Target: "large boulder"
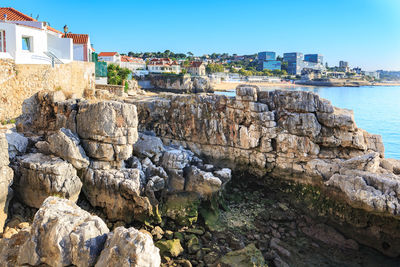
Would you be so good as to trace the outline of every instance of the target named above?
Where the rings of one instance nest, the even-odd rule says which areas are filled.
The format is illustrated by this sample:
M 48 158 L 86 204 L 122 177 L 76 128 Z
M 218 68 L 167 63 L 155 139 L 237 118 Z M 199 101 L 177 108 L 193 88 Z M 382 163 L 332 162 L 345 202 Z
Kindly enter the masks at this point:
M 106 170 L 97 170 L 89 168 L 86 171 L 83 176 L 84 192 L 91 205 L 103 208 L 109 220 L 114 221 L 121 220 L 130 223 L 134 220 L 142 221 L 151 219 L 158 216 L 157 213 L 147 197 L 141 195 L 144 193 L 146 182 L 143 178 L 142 172 L 138 169 L 126 169 L 118 170 L 114 169 Z
M 24 265 L 27 264 L 37 266 L 41 264 L 45 264 L 56 267 L 73 265 L 78 266 L 93 266 L 104 246 L 109 230 L 106 225 L 99 217 L 90 215 L 89 213 L 81 209 L 72 201 L 55 197 L 49 197 L 44 202 L 42 206 L 35 215 L 31 229 L 29 238 L 21 247 L 18 258 L 18 264 Z
M 14 188 L 19 199 L 30 207 L 39 208 L 47 197 L 52 196 L 58 196 L 69 199 L 76 202 L 79 196 L 82 185 L 82 183 L 77 175 L 76 169 L 69 163 L 57 157 L 46 155 L 39 153 L 31 153 L 17 158 L 15 165 L 13 167 L 15 171 Z
M 73 165 L 77 169 L 81 169 L 85 168 L 89 166 L 89 159 L 86 155 L 80 143 L 79 137 L 72 133 L 69 129 L 62 128 L 55 133 L 49 136 L 48 136 L 47 140 L 49 144 L 49 149 L 51 153 L 67 161 Z
M 12 191 L 11 187 L 13 179 L 14 174 L 12 169 L 8 166 L 9 164 L 8 143 L 4 134 L 0 132 L 0 233 L 2 233 L 5 222 L 7 218 L 8 210 L 8 204 L 12 197 Z
M 160 266 L 161 260 L 158 248 L 154 246 L 151 236 L 141 232 L 132 227 L 127 229 L 123 227 L 117 227 L 114 231 L 108 234 L 107 241 L 105 244 L 104 249 L 101 253 L 96 265 L 96 267 L 121 266 L 150 267 L 156 267 Z
M 76 118 L 77 122 L 77 134 L 83 139 L 91 140 L 105 143 L 121 145 L 134 144 L 138 138 L 137 127 L 138 122 L 137 119 L 136 106 L 114 101 L 103 101 L 105 102 L 92 103 L 86 102 L 79 104 L 79 111 Z
M 25 153 L 28 145 L 28 138 L 25 137 L 21 134 L 16 132 L 10 131 L 9 130 L 6 134 L 6 139 L 7 137 L 9 155 L 10 159 L 13 159 L 18 155 Z
M 138 141 L 133 145 L 133 153 L 138 156 L 141 157 L 147 157 L 152 158 L 157 155 L 161 154 L 165 150 L 162 142 L 160 138 L 153 136 L 141 133 L 140 132 Z
M 188 173 L 186 181 L 185 190 L 191 192 L 197 192 L 201 197 L 205 198 L 209 198 L 213 194 L 219 191 L 221 187 L 222 183 L 220 179 L 216 177 L 210 172 L 206 172 L 201 170 L 194 166 L 191 166 Z
M 82 140 L 82 144 L 88 156 L 96 160 L 121 162 L 131 157 L 132 153 L 132 145 L 138 140 L 137 123 L 138 125 L 137 117 L 136 106 L 114 101 L 103 101 L 105 102 L 92 103 L 84 102 L 79 104 L 79 110 L 76 119 L 76 126 L 78 135 Z

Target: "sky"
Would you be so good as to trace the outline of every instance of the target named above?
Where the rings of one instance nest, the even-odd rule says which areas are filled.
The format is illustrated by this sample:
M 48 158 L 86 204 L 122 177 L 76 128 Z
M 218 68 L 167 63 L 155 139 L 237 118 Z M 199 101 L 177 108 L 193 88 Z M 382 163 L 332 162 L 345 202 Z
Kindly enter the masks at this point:
M 51 26 L 61 30 L 66 23 L 72 33 L 88 33 L 96 51 L 117 51 L 121 53 L 133 52 L 151 52 L 168 50 L 185 53 L 191 52 L 197 55 L 216 53 L 254 54 L 260 51 L 274 51 L 281 55 L 286 52 L 320 53 L 329 66 L 338 65 L 339 60 L 348 61 L 351 67 L 361 67 L 366 70 L 400 70 L 400 0 L 246 0 L 202 0 L 196 1 L 158 0 L 144 1 L 133 0 L 127 1 L 81 0 L 56 1 L 52 0 L 0 0 L 1 6 L 14 8 L 35 18 L 39 14 L 39 20 L 49 22 Z

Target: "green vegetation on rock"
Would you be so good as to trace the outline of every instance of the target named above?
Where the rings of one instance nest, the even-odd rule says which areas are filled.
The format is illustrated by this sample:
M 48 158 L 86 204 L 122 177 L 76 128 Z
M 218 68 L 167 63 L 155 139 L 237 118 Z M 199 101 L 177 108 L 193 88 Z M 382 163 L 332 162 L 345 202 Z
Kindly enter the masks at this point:
M 177 223 L 182 226 L 189 226 L 196 222 L 198 218 L 198 209 L 200 202 L 198 195 L 195 193 L 184 192 L 176 194 L 167 196 L 164 204 L 162 209 L 163 215 L 174 220 Z
M 160 249 L 160 253 L 163 257 L 164 255 L 169 256 L 176 257 L 180 255 L 184 250 L 182 247 L 179 239 L 173 239 L 171 240 L 161 240 L 155 243 L 155 247 L 156 246 Z
M 220 259 L 219 263 L 223 265 L 223 266 L 242 267 L 256 267 L 267 266 L 260 250 L 257 249 L 253 243 L 240 250 L 234 251 L 228 253 Z

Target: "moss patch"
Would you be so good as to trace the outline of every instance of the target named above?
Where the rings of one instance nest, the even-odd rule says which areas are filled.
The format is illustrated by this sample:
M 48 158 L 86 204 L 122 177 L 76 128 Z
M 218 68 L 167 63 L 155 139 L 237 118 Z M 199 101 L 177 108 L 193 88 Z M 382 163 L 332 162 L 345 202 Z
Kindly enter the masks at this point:
M 260 250 L 257 249 L 254 244 L 251 244 L 246 247 L 240 250 L 230 252 L 221 258 L 219 262 L 224 266 L 229 266 L 252 267 L 256 267 L 267 266 Z
M 174 239 L 170 240 L 161 240 L 155 243 L 156 244 L 154 245 L 160 249 L 160 254 L 163 256 L 169 256 L 176 257 L 180 255 L 184 250 L 182 247 L 179 239 Z
M 198 195 L 194 193 L 185 192 L 181 193 L 173 194 L 167 196 L 162 208 L 163 216 L 173 219 L 177 223 L 182 226 L 189 226 L 196 222 L 198 218 L 198 210 L 200 203 Z

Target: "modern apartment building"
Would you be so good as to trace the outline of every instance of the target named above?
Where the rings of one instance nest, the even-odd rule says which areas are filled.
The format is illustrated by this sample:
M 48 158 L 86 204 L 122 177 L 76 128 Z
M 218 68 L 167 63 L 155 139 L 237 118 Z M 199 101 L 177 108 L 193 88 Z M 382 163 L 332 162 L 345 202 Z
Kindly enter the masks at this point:
M 349 66 L 348 62 L 344 61 L 340 61 L 339 64 L 339 68 L 348 68 Z
M 264 61 L 275 60 L 276 58 L 276 53 L 274 52 L 259 52 L 258 55 L 258 60 L 260 61 Z
M 274 60 L 271 60 L 267 61 L 263 61 L 262 65 L 262 69 L 265 70 L 265 69 L 268 70 L 281 70 L 281 61 Z
M 304 56 L 303 55 L 302 53 L 298 52 L 294 52 L 292 53 L 284 53 L 283 58 L 284 61 L 288 63 L 288 65 L 287 70 L 289 74 L 294 75 L 300 75 L 303 69 L 309 69 L 321 71 L 325 69 L 325 68 L 323 64 L 323 56 L 319 54 L 308 54 Z
M 316 63 L 323 64 L 323 56 L 319 54 L 307 54 L 305 55 L 304 56 L 304 61 Z
M 281 70 L 281 61 L 277 61 L 276 58 L 276 53 L 274 52 L 259 52 L 258 55 L 259 69 L 264 70 Z
M 283 56 L 283 61 L 287 62 L 288 63 L 287 70 L 288 73 L 294 75 L 300 75 L 303 67 L 303 54 L 298 52 L 293 52 L 291 53 L 284 53 Z

